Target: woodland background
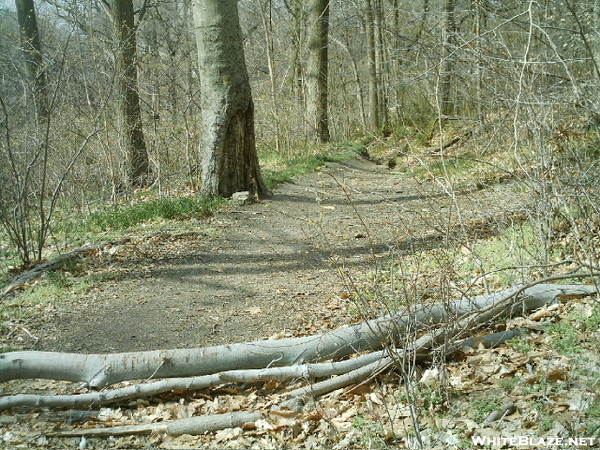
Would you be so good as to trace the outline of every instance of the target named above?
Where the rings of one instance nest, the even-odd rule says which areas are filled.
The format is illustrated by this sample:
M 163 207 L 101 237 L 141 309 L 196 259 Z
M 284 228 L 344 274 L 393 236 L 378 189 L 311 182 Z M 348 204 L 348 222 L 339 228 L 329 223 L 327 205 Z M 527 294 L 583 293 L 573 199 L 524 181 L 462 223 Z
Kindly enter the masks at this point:
M 397 156 L 410 152 L 411 144 L 436 147 L 442 154 L 449 137 L 467 133 L 473 144 L 463 158 L 499 165 L 500 172 L 516 173 L 540 196 L 539 211 L 531 213 L 546 221 L 541 231 L 548 235 L 558 214 L 571 223 L 575 219 L 587 222 L 597 216 L 595 183 L 597 147 L 600 3 L 573 0 L 536 2 L 363 0 L 330 2 L 328 50 L 328 115 L 331 140 L 339 141 L 365 138 L 364 143 L 377 142 Z M 3 244 L 3 258 L 16 251 L 24 263 L 40 258 L 48 238 L 60 239 L 97 208 L 128 196 L 133 186 L 128 175 L 128 152 L 118 128 L 119 89 L 115 78 L 119 46 L 106 4 L 100 1 L 74 2 L 53 0 L 37 3 L 38 15 L 48 121 L 40 121 L 39 79 L 28 77 L 15 11 L 5 3 L 0 15 L 1 114 L 1 221 L 12 245 Z M 135 3 L 136 57 L 144 143 L 159 196 L 169 196 L 181 190 L 195 191 L 199 185 L 199 82 L 190 2 L 180 0 Z M 242 0 L 239 5 L 247 61 L 256 109 L 257 146 L 266 173 L 271 161 L 314 152 L 315 132 L 306 123 L 308 4 L 298 0 Z M 501 165 L 492 155 L 505 151 Z

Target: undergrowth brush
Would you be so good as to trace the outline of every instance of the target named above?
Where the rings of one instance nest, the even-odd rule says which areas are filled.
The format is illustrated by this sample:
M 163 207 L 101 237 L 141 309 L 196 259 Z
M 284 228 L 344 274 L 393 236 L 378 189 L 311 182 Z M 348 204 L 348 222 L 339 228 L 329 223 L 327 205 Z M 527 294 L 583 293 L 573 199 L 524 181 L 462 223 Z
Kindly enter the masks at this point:
M 431 142 L 372 141 L 368 149 L 378 161 L 388 165 L 392 173 L 413 177 L 423 184 L 433 182 L 451 203 L 450 213 L 430 207 L 416 213 L 418 219 L 440 233 L 432 248 L 416 247 L 408 252 L 411 244 L 425 241 L 408 226 L 398 223 L 397 245 L 373 259 L 372 268 L 361 276 L 345 274 L 352 296 L 354 313 L 368 319 L 392 312 L 411 311 L 426 303 L 449 303 L 454 300 L 492 293 L 577 269 L 590 272 L 589 283 L 598 282 L 591 272 L 599 267 L 600 191 L 594 181 L 600 172 L 597 156 L 600 142 L 596 132 L 583 131 L 553 142 L 561 150 L 551 154 L 527 144 L 478 152 L 468 145 L 446 148 L 439 153 Z M 460 442 L 460 436 L 469 436 L 484 429 L 493 430 L 507 422 L 515 435 L 599 438 L 600 397 L 596 394 L 600 379 L 600 307 L 595 298 L 569 299 L 569 306 L 561 306 L 545 320 L 520 318 L 511 324 L 492 323 L 482 329 L 463 330 L 463 337 L 490 334 L 505 327 L 532 326 L 529 331 L 494 349 L 473 349 L 453 360 L 435 360 L 425 366 L 415 364 L 403 350 L 422 334 L 403 333 L 399 341 L 389 345 L 396 355 L 400 386 L 407 393 L 400 402 L 410 405 L 413 436 L 421 434 L 421 447 L 434 444 L 442 448 L 472 448 L 470 438 Z M 525 200 L 518 214 L 490 216 L 473 228 L 470 216 L 474 209 L 462 206 L 461 196 L 471 188 L 472 193 L 486 189 L 513 192 L 515 200 L 507 202 L 506 208 L 517 206 L 518 197 Z M 505 419 L 485 423 L 486 418 L 507 403 L 511 404 Z M 582 283 L 581 278 L 548 281 L 568 284 Z M 450 321 L 435 326 L 454 332 L 454 323 Z M 439 375 L 432 380 L 424 375 L 432 366 Z M 365 440 L 371 439 L 371 431 L 363 426 Z M 388 399 L 387 407 L 393 411 L 397 403 Z M 432 391 L 441 393 L 432 405 Z M 567 409 L 557 407 L 561 402 L 573 405 Z M 482 210 L 498 210 L 481 203 Z M 500 435 L 499 431 L 487 431 L 492 436 Z M 482 227 L 490 231 L 477 235 Z

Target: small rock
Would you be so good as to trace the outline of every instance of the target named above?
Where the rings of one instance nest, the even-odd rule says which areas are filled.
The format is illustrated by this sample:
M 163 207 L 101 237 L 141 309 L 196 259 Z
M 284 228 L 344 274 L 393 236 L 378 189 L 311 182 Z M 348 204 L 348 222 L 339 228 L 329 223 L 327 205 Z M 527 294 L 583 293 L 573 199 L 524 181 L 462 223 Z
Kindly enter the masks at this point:
M 233 194 L 231 198 L 233 201 L 238 203 L 245 204 L 251 203 L 253 201 L 253 197 L 249 191 L 241 191 Z

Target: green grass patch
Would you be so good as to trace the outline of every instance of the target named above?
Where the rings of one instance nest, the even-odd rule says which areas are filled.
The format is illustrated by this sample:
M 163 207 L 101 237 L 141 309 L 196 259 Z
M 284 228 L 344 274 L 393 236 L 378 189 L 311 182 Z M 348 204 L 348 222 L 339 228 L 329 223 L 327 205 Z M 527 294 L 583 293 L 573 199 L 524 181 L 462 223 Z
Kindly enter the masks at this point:
M 444 280 L 440 278 L 440 272 L 448 275 L 447 280 L 465 288 L 473 295 L 477 295 L 483 291 L 483 277 L 488 288 L 500 290 L 534 276 L 536 265 L 543 258 L 540 254 L 540 240 L 534 225 L 527 222 L 503 229 L 498 234 L 472 243 L 468 248 L 458 247 L 436 248 L 415 253 L 402 255 L 392 252 L 378 260 L 378 266 L 357 279 L 355 297 L 362 304 L 376 304 L 393 311 L 404 305 L 407 298 L 421 302 L 426 302 L 432 299 L 439 301 L 446 299 L 451 291 L 446 291 L 441 287 Z M 522 341 L 521 348 L 526 344 Z
M 475 422 L 480 423 L 484 421 L 488 416 L 492 412 L 497 410 L 500 406 L 500 401 L 496 399 L 483 399 L 475 401 L 469 409 L 470 414 L 472 418 Z
M 551 347 L 560 353 L 566 355 L 571 355 L 583 352 L 583 349 L 580 340 L 578 331 L 569 320 L 562 320 L 564 321 L 549 325 L 546 329 L 547 332 L 551 334 L 550 345 Z
M 362 448 L 376 449 L 383 448 L 388 448 L 384 438 L 384 430 L 380 423 L 371 419 L 358 415 L 353 418 L 352 426 L 356 432 L 357 436 Z
M 304 149 L 293 152 L 279 153 L 271 151 L 259 151 L 262 175 L 266 185 L 270 189 L 279 184 L 292 182 L 294 178 L 317 170 L 328 162 L 338 162 L 348 160 L 366 151 L 364 146 L 360 144 L 349 142 L 342 142 L 312 149 Z
M 505 342 L 509 348 L 521 353 L 526 353 L 530 352 L 534 348 L 533 344 L 529 341 L 526 336 L 518 336 Z
M 89 284 L 85 279 L 81 279 L 70 277 L 62 272 L 50 272 L 43 281 L 24 291 L 1 308 L 0 313 L 4 318 L 15 319 L 24 319 L 29 317 L 31 311 L 35 311 L 34 314 L 39 313 L 38 309 L 46 305 L 59 305 L 76 298 L 82 293 L 89 289 Z
M 142 201 L 129 205 L 119 205 L 91 213 L 87 220 L 87 224 L 91 229 L 96 231 L 119 230 L 130 228 L 143 223 L 159 220 L 181 220 L 206 217 L 216 208 L 224 202 L 219 199 L 206 199 L 188 196 L 184 197 L 167 198 Z
M 441 158 L 431 162 L 427 166 L 427 172 L 437 177 L 447 177 L 452 179 L 457 178 L 461 178 L 468 174 L 471 178 L 473 174 L 473 171 L 480 163 L 474 161 L 470 155 L 462 155 L 464 156 Z M 423 171 L 426 169 L 422 168 L 418 169 Z
M 582 353 L 586 348 L 586 342 L 591 345 L 598 346 L 598 340 L 593 338 L 585 338 L 590 333 L 593 337 L 593 332 L 597 331 L 600 326 L 600 306 L 595 305 L 589 314 L 582 314 L 581 311 L 575 310 L 568 314 L 566 318 L 557 323 L 551 324 L 546 327 L 546 331 L 550 336 L 550 346 L 562 354 L 567 355 L 573 355 Z
M 548 255 L 543 254 L 543 243 L 539 233 L 534 224 L 530 222 L 505 227 L 496 235 L 475 242 L 471 247 L 469 252 L 463 256 L 458 258 L 457 264 L 458 272 L 466 276 L 475 273 L 487 273 L 487 282 L 499 286 L 509 286 L 526 278 L 536 270 L 534 266 L 545 260 Z M 521 269 L 527 266 L 532 266 L 529 270 Z
M 596 305 L 593 309 L 591 313 L 588 317 L 584 317 L 581 319 L 583 327 L 583 331 L 592 331 L 597 330 L 600 326 L 600 306 Z
M 498 384 L 507 394 L 513 391 L 519 384 L 521 380 L 520 377 L 516 376 L 511 376 L 513 377 L 506 378 L 499 380 Z M 509 341 L 507 341 L 507 345 Z
M 585 413 L 586 417 L 586 435 L 592 437 L 600 438 L 600 396 L 596 395 L 593 401 L 587 409 Z

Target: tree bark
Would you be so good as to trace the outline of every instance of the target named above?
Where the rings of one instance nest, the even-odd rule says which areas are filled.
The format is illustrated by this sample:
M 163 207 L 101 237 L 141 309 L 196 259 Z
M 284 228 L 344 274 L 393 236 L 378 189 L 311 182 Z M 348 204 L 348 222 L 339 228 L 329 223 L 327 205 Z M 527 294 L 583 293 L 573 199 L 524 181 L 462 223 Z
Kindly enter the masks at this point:
M 49 111 L 47 89 L 47 77 L 42 55 L 42 49 L 40 35 L 37 23 L 37 19 L 34 2 L 33 0 L 15 0 L 17 15 L 20 31 L 22 51 L 24 55 L 28 75 L 33 85 L 34 100 L 36 107 L 39 122 L 44 123 L 48 120 Z
M 309 54 L 307 68 L 307 111 L 309 128 L 317 142 L 324 143 L 330 141 L 330 135 L 328 121 L 328 40 L 329 18 L 329 0 L 312 0 L 308 16 L 309 26 L 308 46 Z
M 238 15 L 237 0 L 195 0 L 193 5 L 194 19 L 198 51 L 198 62 L 201 84 L 202 126 L 202 178 L 201 195 L 209 197 L 219 196 L 228 197 L 239 191 L 249 191 L 253 194 L 267 194 L 268 191 L 262 180 L 255 143 L 254 120 L 254 108 L 246 65 Z
M 301 58 L 302 48 L 302 44 L 305 28 L 305 13 L 303 0 L 294 0 L 283 2 L 292 18 L 293 24 L 290 34 L 293 50 L 291 60 L 291 86 L 297 106 L 304 107 L 305 101 L 304 95 L 303 68 Z
M 273 21 L 271 16 L 272 4 L 271 0 L 268 0 L 264 7 L 261 0 L 258 5 L 265 35 L 265 50 L 269 75 L 271 99 L 272 104 L 271 113 L 273 115 L 275 130 L 275 149 L 278 154 L 281 150 L 281 138 L 279 110 L 274 56 L 275 50 L 274 51 Z M 267 15 L 267 7 L 268 9 L 268 18 Z
M 384 20 L 383 6 L 381 0 L 372 0 L 371 6 L 373 15 L 374 30 L 373 28 L 374 40 L 375 68 L 377 76 L 378 104 L 380 127 L 384 134 L 389 132 L 388 113 L 387 82 L 386 80 L 387 76 L 385 56 L 385 47 L 383 31 L 386 27 Z
M 347 44 L 332 36 L 331 41 L 338 44 L 342 48 L 346 54 L 349 61 L 351 65 L 354 77 L 354 81 L 356 85 L 356 93 L 357 101 L 359 109 L 359 114 L 361 125 L 366 128 L 366 115 L 364 103 L 364 96 L 361 81 L 360 75 L 355 57 L 355 56 L 350 50 Z
M 119 104 L 119 125 L 122 147 L 128 156 L 128 182 L 134 186 L 146 186 L 150 181 L 151 170 L 143 131 L 138 83 L 138 79 L 136 55 L 136 30 L 134 20 L 133 0 L 112 0 L 112 16 L 118 45 L 116 56 L 117 85 Z

